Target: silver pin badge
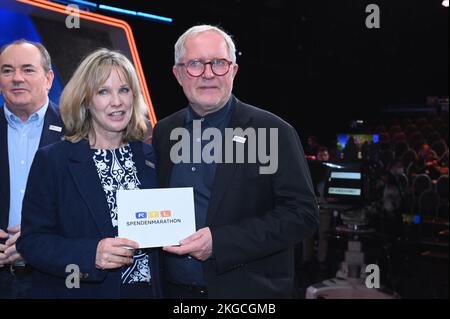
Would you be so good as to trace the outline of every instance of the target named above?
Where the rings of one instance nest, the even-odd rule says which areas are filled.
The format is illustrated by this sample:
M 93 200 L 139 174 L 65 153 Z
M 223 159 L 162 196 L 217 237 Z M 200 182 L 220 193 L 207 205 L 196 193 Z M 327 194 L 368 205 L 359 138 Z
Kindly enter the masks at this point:
M 147 160 L 145 161 L 145 165 L 149 166 L 151 168 L 155 169 L 155 164 Z
M 49 130 L 56 131 L 56 132 L 60 132 L 62 131 L 62 127 L 54 125 L 50 125 L 49 128 Z

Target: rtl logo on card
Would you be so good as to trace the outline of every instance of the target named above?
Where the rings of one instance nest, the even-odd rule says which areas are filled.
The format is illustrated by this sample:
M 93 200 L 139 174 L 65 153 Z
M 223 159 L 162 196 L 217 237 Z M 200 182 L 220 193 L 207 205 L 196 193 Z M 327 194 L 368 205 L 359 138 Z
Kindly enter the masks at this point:
M 158 217 L 165 218 L 173 216 L 171 210 L 165 210 L 161 211 L 156 211 L 140 212 L 136 212 L 135 215 L 136 219 L 149 219 L 160 218 Z
M 169 210 L 163 210 L 165 211 L 161 211 L 160 214 L 161 217 L 170 217 L 172 216 L 172 212 Z

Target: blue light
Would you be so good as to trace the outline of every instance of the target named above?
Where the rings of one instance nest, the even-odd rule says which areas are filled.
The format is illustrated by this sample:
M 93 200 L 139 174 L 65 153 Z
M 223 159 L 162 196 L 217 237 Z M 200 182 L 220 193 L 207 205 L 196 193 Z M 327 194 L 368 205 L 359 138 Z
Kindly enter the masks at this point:
M 105 5 L 100 4 L 99 7 L 100 9 L 112 11 L 120 13 L 133 15 L 135 16 L 137 15 L 136 11 L 133 11 L 119 8 Z
M 51 1 L 64 4 L 72 4 L 70 3 L 82 5 L 114 12 L 136 16 L 149 19 L 167 23 L 173 23 L 173 19 L 166 17 L 147 13 L 134 11 L 111 6 L 101 4 L 97 4 L 92 2 L 81 0 L 51 0 Z
M 90 2 L 81 0 L 70 0 L 70 2 L 77 3 L 82 5 L 89 6 L 96 8 L 98 4 Z
M 417 225 L 418 224 L 419 224 L 421 220 L 421 216 L 419 215 L 414 215 L 413 222 L 413 224 Z
M 17 13 L 0 5 L 0 30 L 9 30 L 6 32 L 0 32 L 0 46 L 18 39 L 25 39 L 36 42 L 43 43 L 38 31 L 32 19 L 29 15 L 21 13 Z M 49 99 L 57 104 L 59 101 L 59 97 L 64 87 L 56 69 L 53 69 L 55 76 L 52 87 L 49 93 Z M 0 107 L 4 103 L 0 95 Z
M 100 4 L 98 7 L 100 9 L 112 11 L 119 13 L 132 15 L 159 21 L 168 23 L 172 23 L 174 19 L 161 16 L 151 14 L 147 13 L 133 11 L 105 5 Z
M 171 18 L 164 17 L 151 14 L 141 12 L 137 12 L 137 16 L 143 17 L 151 19 L 158 20 L 164 22 L 172 23 L 173 21 L 173 19 Z
M 374 134 L 373 137 L 373 142 L 375 143 L 379 143 L 379 135 L 378 134 Z

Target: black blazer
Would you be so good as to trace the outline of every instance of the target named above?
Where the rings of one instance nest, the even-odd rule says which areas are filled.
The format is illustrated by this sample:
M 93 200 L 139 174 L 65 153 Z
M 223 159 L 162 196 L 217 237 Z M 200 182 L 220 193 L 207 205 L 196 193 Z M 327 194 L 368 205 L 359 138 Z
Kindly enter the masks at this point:
M 232 96 L 232 114 L 228 127 L 233 128 L 274 128 L 278 129 L 278 169 L 274 175 L 259 175 L 259 163 L 228 164 L 218 163 L 207 215 L 206 224 L 211 230 L 213 242 L 213 257 L 202 263 L 203 267 L 209 298 L 293 298 L 294 288 L 294 245 L 313 233 L 318 228 L 318 207 L 315 197 L 309 171 L 300 140 L 294 128 L 278 117 L 268 112 L 241 102 Z M 157 157 L 159 182 L 162 187 L 168 187 L 173 164 L 170 159 L 170 149 L 177 141 L 170 141 L 170 133 L 174 128 L 183 127 L 186 108 L 156 123 L 153 132 L 153 143 Z M 266 150 L 269 151 L 268 140 Z
M 114 237 L 116 233 L 111 222 L 110 212 L 101 183 L 98 176 L 88 141 L 84 140 L 76 143 L 64 141 L 41 148 L 37 152 L 31 168 L 23 204 L 22 225 L 22 233 L 17 242 L 17 249 L 28 263 L 35 268 L 31 293 L 31 298 L 120 298 L 121 269 L 100 270 L 95 267 L 96 254 L 99 241 L 104 238 Z M 142 189 L 156 187 L 157 183 L 155 170 L 147 165 L 147 161 L 154 163 L 153 147 L 140 142 L 131 142 L 130 145 Z M 160 298 L 158 249 L 153 249 L 151 255 L 152 287 L 155 298 Z M 79 265 L 81 281 L 79 288 L 68 289 L 65 283 L 67 275 L 66 267 L 71 264 Z
M 10 194 L 10 181 L 9 166 L 8 151 L 7 122 L 6 120 L 3 106 L 0 107 L 0 229 L 6 230 L 9 218 Z M 59 132 L 50 129 L 51 125 L 57 126 L 63 128 L 63 123 L 60 116 L 58 107 L 54 103 L 50 102 L 48 108 L 45 114 L 43 130 L 41 136 L 39 146 L 40 147 L 59 141 L 60 141 L 64 133 L 63 131 Z

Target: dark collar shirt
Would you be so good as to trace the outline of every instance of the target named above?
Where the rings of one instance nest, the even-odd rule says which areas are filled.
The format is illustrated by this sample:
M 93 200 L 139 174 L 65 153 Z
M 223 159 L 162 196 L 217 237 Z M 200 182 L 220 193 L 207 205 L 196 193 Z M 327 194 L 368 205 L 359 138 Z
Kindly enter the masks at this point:
M 195 150 L 202 150 L 204 146 L 211 142 L 210 140 L 203 140 L 201 137 L 206 129 L 211 128 L 216 128 L 220 130 L 223 136 L 231 116 L 231 97 L 226 105 L 216 112 L 208 114 L 202 117 L 195 113 L 193 109 L 189 106 L 186 113 L 184 124 L 184 128 L 188 130 L 190 134 L 190 159 L 189 163 L 178 163 L 173 166 L 170 182 L 170 187 L 194 187 L 194 200 L 196 220 L 196 230 L 204 228 L 216 169 L 216 163 L 204 163 L 199 153 L 194 154 Z M 203 285 L 205 284 L 201 262 L 189 256 L 182 256 L 167 254 L 165 259 L 166 271 L 166 276 L 168 280 L 174 283 L 190 285 Z M 196 123 L 195 125 L 201 124 L 201 134 L 194 135 L 194 120 L 201 121 Z M 196 146 L 194 147 L 193 143 L 199 143 L 201 147 Z

